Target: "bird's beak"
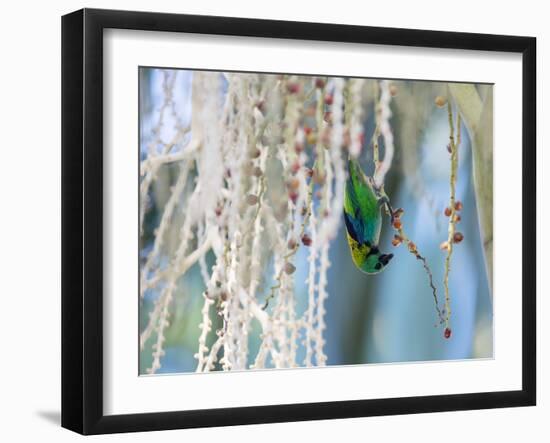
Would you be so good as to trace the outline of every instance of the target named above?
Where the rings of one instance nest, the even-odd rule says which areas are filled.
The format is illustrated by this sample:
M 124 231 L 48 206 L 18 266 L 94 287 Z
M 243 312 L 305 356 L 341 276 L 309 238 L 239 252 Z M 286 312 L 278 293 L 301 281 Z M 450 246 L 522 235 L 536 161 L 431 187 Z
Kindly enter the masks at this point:
M 385 267 L 393 257 L 393 254 L 382 254 L 381 256 L 380 254 L 379 260 Z

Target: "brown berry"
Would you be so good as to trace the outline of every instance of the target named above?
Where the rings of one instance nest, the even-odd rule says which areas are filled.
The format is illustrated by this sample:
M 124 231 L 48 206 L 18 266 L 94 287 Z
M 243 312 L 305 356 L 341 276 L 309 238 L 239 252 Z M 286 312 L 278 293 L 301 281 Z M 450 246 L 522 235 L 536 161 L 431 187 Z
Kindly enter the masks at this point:
M 279 134 L 280 135 L 275 135 L 272 137 L 273 143 L 273 144 L 278 145 L 284 144 L 285 143 L 285 139 L 284 136 Z
M 265 102 L 262 100 L 261 100 L 256 103 L 256 106 L 258 109 L 262 114 L 265 113 Z
M 452 333 L 451 329 L 447 327 L 444 331 L 444 335 L 445 339 L 449 339 L 451 337 Z
M 327 148 L 330 146 L 331 140 L 331 132 L 330 127 L 327 126 L 323 131 L 321 135 L 321 142 L 324 147 Z M 325 115 L 327 114 L 331 114 L 329 113 L 325 113 Z
M 461 201 L 456 201 L 454 207 L 455 205 L 455 210 L 457 211 L 461 211 L 463 209 L 463 205 Z
M 324 99 L 324 103 L 329 106 L 333 104 L 333 96 L 331 95 L 326 95 Z
M 402 237 L 398 235 L 394 235 L 394 238 L 392 240 L 392 245 L 395 247 L 399 246 L 402 242 Z
M 300 181 L 298 178 L 294 177 L 290 179 L 289 179 L 287 183 L 288 188 L 294 190 L 298 189 L 300 185 Z
M 297 244 L 296 240 L 292 238 L 288 240 L 287 247 L 292 250 L 296 248 Z
M 457 244 L 458 243 L 462 242 L 462 241 L 464 238 L 463 234 L 460 232 L 455 232 L 453 236 L 453 243 Z
M 351 143 L 351 139 L 349 129 L 346 128 L 344 132 L 343 137 L 342 143 L 344 147 L 349 147 L 349 146 Z
M 451 208 L 450 207 L 446 207 L 444 211 L 445 216 L 450 217 L 452 212 Z
M 313 179 L 315 183 L 319 185 L 323 185 L 325 183 L 326 179 L 326 175 L 315 170 L 313 174 Z
M 314 173 L 313 169 L 309 168 L 306 168 L 306 174 L 309 178 L 313 177 Z
M 325 80 L 321 78 L 317 78 L 315 81 L 315 84 L 316 88 L 322 89 L 325 85 L 326 84 Z
M 311 236 L 310 238 L 308 234 L 304 234 L 301 239 L 302 243 L 306 246 L 311 246 L 312 242 Z
M 243 173 L 246 175 L 251 175 L 253 174 L 254 166 L 252 162 L 247 162 L 243 167 Z
M 289 275 L 294 273 L 296 269 L 296 268 L 292 263 L 288 262 L 285 263 L 284 271 Z
M 312 118 L 316 116 L 316 107 L 314 106 L 309 106 L 304 109 L 304 114 L 306 117 L 310 117 Z
M 306 142 L 311 145 L 312 145 L 316 144 L 317 140 L 317 136 L 314 133 L 310 132 L 306 137 Z
M 461 221 L 461 217 L 460 214 L 455 214 L 454 219 L 455 223 L 457 223 Z
M 222 301 L 226 301 L 228 297 L 228 296 L 227 292 L 223 291 L 220 293 L 220 297 Z
M 247 204 L 251 205 L 256 205 L 258 202 L 258 198 L 256 195 L 250 194 L 248 196 L 247 194 L 246 200 Z
M 449 246 L 447 241 L 445 241 L 440 244 L 440 249 L 444 251 L 447 251 L 448 250 L 448 246 Z
M 409 242 L 408 244 L 408 248 L 411 253 L 416 253 L 417 249 L 415 244 L 413 242 Z
M 400 219 L 398 217 L 393 220 L 393 227 L 398 230 L 402 228 L 402 224 Z
M 441 96 L 437 96 L 435 99 L 435 103 L 438 107 L 442 107 L 446 105 L 447 101 L 446 97 Z
M 262 169 L 260 167 L 256 166 L 253 170 L 253 175 L 256 177 L 261 177 L 263 173 Z
M 446 148 L 447 148 L 448 153 L 452 153 L 452 145 L 449 143 L 448 143 Z
M 282 222 L 286 219 L 286 217 L 288 210 L 288 204 L 285 202 L 280 204 L 276 210 L 274 211 L 274 215 L 277 221 Z

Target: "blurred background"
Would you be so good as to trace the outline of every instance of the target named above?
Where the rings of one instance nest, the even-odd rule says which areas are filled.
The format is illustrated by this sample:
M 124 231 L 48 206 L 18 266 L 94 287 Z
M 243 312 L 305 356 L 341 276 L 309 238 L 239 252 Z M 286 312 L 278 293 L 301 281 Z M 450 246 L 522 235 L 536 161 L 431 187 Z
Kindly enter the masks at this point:
M 472 173 L 472 152 L 468 131 L 463 126 L 459 157 L 457 197 L 464 205 L 460 227 L 465 239 L 454 249 L 450 277 L 452 339 L 444 340 L 442 327 L 435 327 L 437 320 L 432 293 L 422 266 L 402 245 L 394 249 L 391 244 L 394 232 L 385 218 L 379 248 L 395 255 L 387 270 L 377 275 L 367 275 L 360 272 L 352 263 L 342 218 L 337 237 L 331 244 L 326 309 L 325 351 L 328 365 L 338 365 L 480 358 L 491 358 L 493 354 L 493 329 L 492 302 L 483 253 Z M 445 87 L 445 83 L 395 80 L 397 95 L 392 102 L 392 126 L 396 147 L 393 165 L 386 177 L 385 187 L 394 207 L 404 207 L 403 221 L 406 232 L 426 258 L 431 268 L 441 304 L 443 300 L 444 253 L 439 246 L 446 239 L 448 218 L 443 214 L 449 198 L 450 161 L 446 147 L 449 140 L 448 113 L 433 105 L 433 100 Z M 192 71 L 140 68 L 140 160 L 146 160 L 154 137 L 170 141 L 177 126 L 189 124 L 193 112 L 191 99 Z M 193 372 L 198 364 L 195 355 L 199 338 L 204 286 L 200 268 L 197 264 L 179 280 L 171 309 L 170 325 L 166 331 L 165 353 L 159 373 Z M 161 168 L 149 194 L 151 204 L 146 210 L 140 246 L 140 267 L 152 248 L 155 231 L 179 171 L 173 164 Z M 300 248 L 296 256 L 295 291 L 297 313 L 302 313 L 307 307 L 307 248 Z M 375 126 L 374 112 L 368 112 L 364 121 L 365 143 L 360 161 L 365 173 L 372 174 L 372 150 L 368 146 Z M 140 332 L 145 328 L 159 291 L 151 288 L 140 302 Z M 162 128 L 155 131 L 163 105 L 167 79 L 171 84 L 175 113 L 164 112 Z M 140 352 L 140 374 L 151 366 L 152 341 Z M 252 360 L 259 346 L 258 329 L 250 332 L 250 354 Z M 213 265 L 215 256 L 210 252 L 206 258 L 207 267 Z M 213 315 L 213 329 L 221 327 L 220 319 Z M 304 348 L 299 346 L 298 361 L 303 360 Z

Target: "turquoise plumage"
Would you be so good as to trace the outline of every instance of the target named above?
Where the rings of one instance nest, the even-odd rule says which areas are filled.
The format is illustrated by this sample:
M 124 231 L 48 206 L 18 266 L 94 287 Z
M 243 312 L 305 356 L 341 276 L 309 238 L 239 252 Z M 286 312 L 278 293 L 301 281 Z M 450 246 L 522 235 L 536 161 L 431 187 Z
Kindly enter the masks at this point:
M 381 272 L 393 257 L 393 254 L 381 254 L 378 248 L 382 222 L 381 206 L 387 203 L 387 198 L 381 196 L 376 191 L 372 178 L 366 176 L 356 160 L 349 159 L 349 176 L 345 186 L 344 217 L 348 242 L 354 264 L 362 271 L 368 274 L 375 274 Z

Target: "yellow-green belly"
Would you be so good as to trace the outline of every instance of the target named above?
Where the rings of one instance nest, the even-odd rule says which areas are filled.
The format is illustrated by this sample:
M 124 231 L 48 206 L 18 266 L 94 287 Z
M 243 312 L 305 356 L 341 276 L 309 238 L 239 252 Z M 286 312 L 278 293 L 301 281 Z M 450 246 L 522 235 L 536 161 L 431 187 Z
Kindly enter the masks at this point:
M 360 269 L 364 263 L 367 256 L 371 248 L 365 244 L 361 245 L 356 241 L 346 232 L 348 243 L 349 244 L 353 262 Z

